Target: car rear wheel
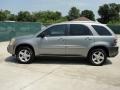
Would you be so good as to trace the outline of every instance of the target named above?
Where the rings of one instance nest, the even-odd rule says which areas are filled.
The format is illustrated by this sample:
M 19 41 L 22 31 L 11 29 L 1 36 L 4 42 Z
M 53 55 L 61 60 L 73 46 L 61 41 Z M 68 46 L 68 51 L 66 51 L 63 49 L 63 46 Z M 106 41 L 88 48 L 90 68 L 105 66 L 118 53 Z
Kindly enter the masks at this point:
M 21 47 L 19 47 L 16 54 L 16 57 L 19 63 L 27 64 L 32 62 L 31 61 L 34 59 L 34 54 L 33 50 L 29 47 L 25 46 L 26 47 L 23 46 Z
M 95 49 L 91 51 L 88 56 L 88 59 L 92 65 L 99 66 L 104 64 L 107 58 L 106 52 L 102 49 Z

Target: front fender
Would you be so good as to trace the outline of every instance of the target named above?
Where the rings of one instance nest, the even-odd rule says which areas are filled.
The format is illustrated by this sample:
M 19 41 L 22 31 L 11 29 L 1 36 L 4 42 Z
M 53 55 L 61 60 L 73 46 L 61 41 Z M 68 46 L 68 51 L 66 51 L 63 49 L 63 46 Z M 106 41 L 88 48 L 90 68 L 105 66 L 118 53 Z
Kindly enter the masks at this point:
M 36 39 L 33 38 L 33 39 L 24 40 L 26 39 L 17 41 L 15 46 L 14 51 L 15 52 L 17 47 L 21 45 L 28 45 L 32 47 L 34 49 L 35 55 L 39 55 L 39 50 L 38 45 Z

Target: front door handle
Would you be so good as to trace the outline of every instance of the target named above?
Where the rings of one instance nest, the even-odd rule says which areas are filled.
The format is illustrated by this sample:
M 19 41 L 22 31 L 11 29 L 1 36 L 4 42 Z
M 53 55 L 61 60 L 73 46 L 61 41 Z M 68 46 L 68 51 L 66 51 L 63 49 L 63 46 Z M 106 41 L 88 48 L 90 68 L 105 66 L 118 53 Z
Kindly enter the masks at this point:
M 88 37 L 86 38 L 84 39 L 86 40 L 92 40 L 92 39 Z
M 64 39 L 62 38 L 57 39 L 60 40 L 64 41 Z

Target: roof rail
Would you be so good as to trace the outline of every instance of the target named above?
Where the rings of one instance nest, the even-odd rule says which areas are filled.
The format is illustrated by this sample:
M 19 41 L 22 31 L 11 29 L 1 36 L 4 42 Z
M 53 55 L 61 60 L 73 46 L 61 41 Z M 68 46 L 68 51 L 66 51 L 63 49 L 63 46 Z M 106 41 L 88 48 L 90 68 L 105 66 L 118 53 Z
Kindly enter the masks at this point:
M 71 22 L 82 23 L 98 23 L 100 22 L 94 21 L 68 21 Z
M 68 22 L 72 23 L 70 22 L 79 23 L 100 23 L 97 21 L 64 21 L 66 22 L 70 23 Z

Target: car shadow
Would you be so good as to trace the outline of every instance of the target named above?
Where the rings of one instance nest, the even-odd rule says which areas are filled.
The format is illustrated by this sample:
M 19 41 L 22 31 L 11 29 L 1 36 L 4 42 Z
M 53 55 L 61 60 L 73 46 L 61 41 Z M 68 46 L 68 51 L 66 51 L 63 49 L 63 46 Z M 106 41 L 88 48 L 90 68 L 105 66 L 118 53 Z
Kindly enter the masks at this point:
M 51 56 L 39 56 L 41 57 L 36 57 L 34 61 L 33 60 L 32 64 L 62 64 L 75 65 L 73 64 L 80 65 L 90 65 L 91 67 L 91 65 L 85 58 L 79 57 L 57 57 L 53 56 L 55 57 Z M 18 64 L 18 63 L 15 57 L 13 56 L 9 56 L 11 57 L 7 57 L 5 60 L 5 61 L 10 63 L 14 63 Z M 104 65 L 108 65 L 112 64 L 112 62 L 108 59 Z

